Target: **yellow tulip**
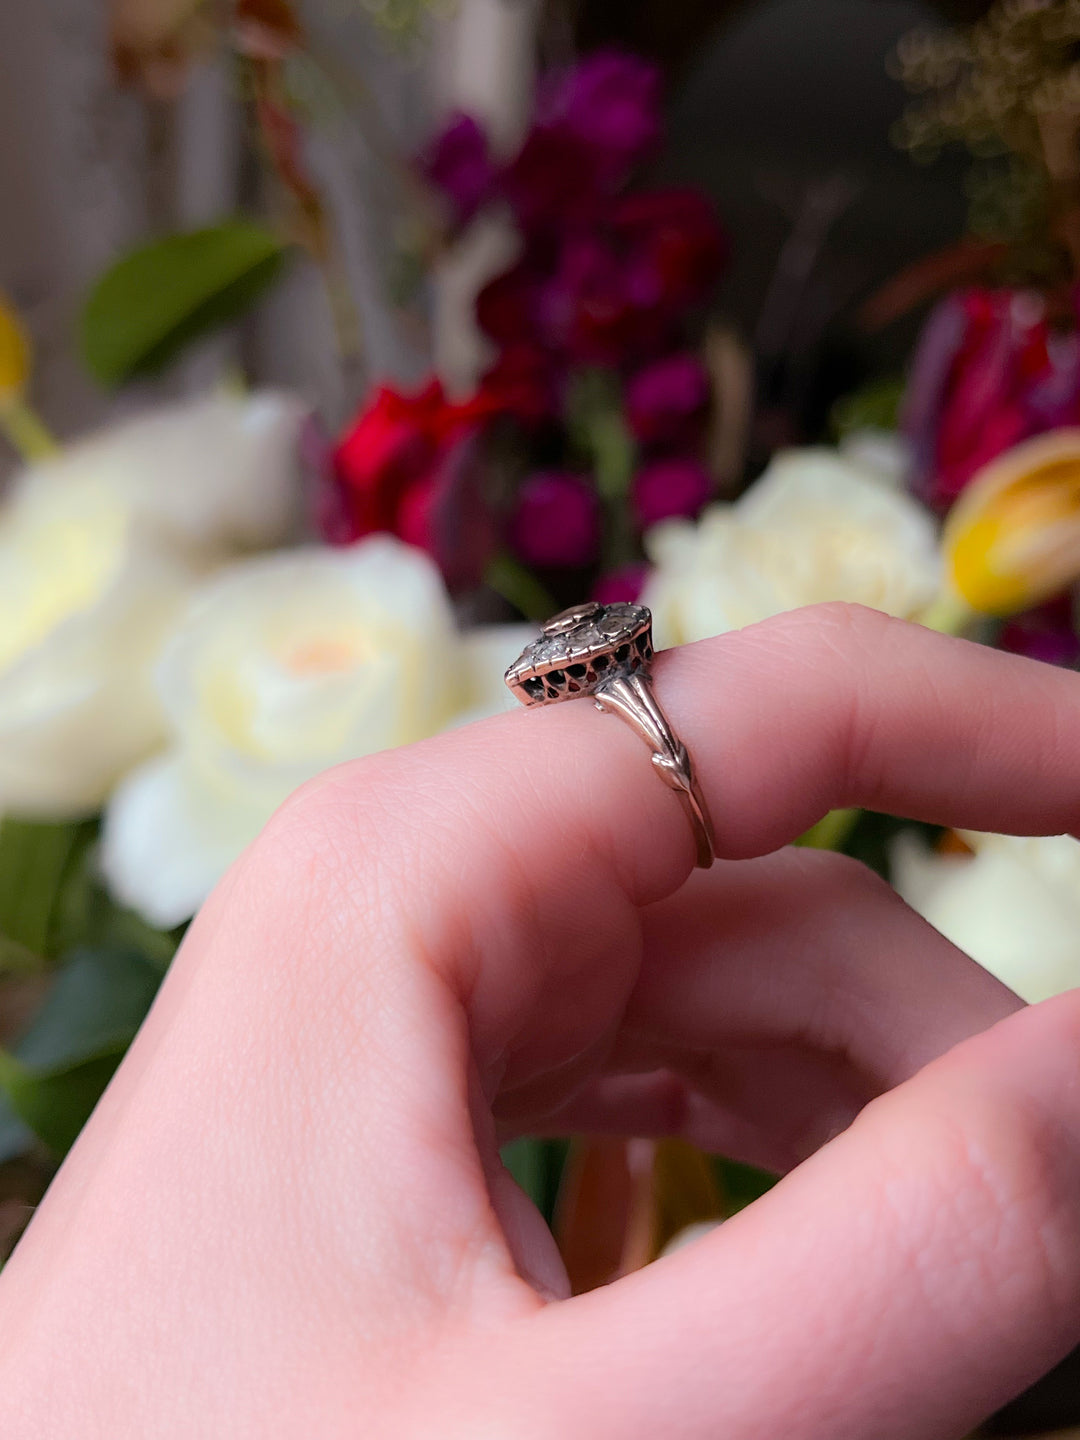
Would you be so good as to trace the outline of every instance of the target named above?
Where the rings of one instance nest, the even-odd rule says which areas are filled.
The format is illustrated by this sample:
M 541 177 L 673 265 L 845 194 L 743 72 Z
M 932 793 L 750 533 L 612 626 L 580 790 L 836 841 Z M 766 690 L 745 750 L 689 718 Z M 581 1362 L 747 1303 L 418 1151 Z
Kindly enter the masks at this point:
M 20 397 L 28 381 L 31 355 L 29 340 L 18 316 L 2 295 L 0 295 L 0 403 Z
M 30 340 L 16 312 L 4 296 L 0 293 L 0 430 L 24 460 L 37 461 L 56 453 L 58 447 L 40 418 L 27 402 L 25 393 L 30 377 L 32 354 Z
M 972 608 L 986 615 L 1007 616 L 1032 607 L 1067 589 L 1080 578 L 1080 427 L 1058 430 L 1016 446 L 981 469 L 961 495 L 946 519 L 942 540 L 946 561 L 956 593 Z

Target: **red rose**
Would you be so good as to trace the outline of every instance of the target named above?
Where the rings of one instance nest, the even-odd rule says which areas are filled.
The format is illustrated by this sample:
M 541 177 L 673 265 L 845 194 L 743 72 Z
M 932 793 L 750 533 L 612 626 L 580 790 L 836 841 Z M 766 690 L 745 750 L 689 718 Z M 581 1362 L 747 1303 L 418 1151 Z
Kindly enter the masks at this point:
M 451 426 L 452 412 L 439 382 L 435 380 L 415 395 L 402 394 L 388 387 L 381 387 L 336 447 L 333 458 L 334 469 L 353 523 L 352 540 L 375 531 L 396 531 L 396 518 L 404 491 L 430 471 Z
M 334 450 L 331 479 L 318 500 L 319 527 L 330 544 L 349 544 L 376 530 L 389 532 L 433 555 L 451 588 L 477 583 L 495 544 L 494 524 L 483 500 L 476 426 L 479 415 L 450 403 L 437 379 L 415 394 L 404 394 L 386 386 L 379 389 Z

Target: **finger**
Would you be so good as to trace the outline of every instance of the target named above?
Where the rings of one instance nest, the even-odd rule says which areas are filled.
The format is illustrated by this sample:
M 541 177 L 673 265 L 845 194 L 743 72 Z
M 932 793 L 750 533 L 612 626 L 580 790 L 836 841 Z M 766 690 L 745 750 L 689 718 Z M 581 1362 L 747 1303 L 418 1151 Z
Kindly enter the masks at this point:
M 662 1433 L 674 1440 L 758 1436 L 764 1414 L 770 1431 L 797 1440 L 903 1440 L 961 1435 L 1069 1351 L 1080 1333 L 1080 992 L 1021 1012 L 962 1045 L 871 1106 L 856 1124 L 761 1200 L 700 1243 L 624 1281 L 536 1316 L 518 1335 L 509 1373 L 525 1385 L 559 1357 L 561 1387 L 546 1394 L 543 1435 L 576 1425 L 596 1440 L 636 1440 Z
M 615 1130 L 625 1134 L 676 1134 L 744 1161 L 786 1171 L 849 1123 L 868 1100 L 906 1079 L 929 1060 L 1020 1007 L 1018 998 L 915 914 L 880 877 L 848 857 L 804 849 L 789 849 L 758 861 L 736 862 L 696 874 L 677 894 L 645 911 L 643 963 L 603 1069 L 605 1079 L 568 1098 L 563 1071 L 499 1096 L 495 1114 L 519 1128 Z
M 376 878 L 381 900 L 397 898 L 407 932 L 467 1005 L 471 1036 L 480 1063 L 507 1064 L 501 1079 L 512 1085 L 601 1047 L 635 980 L 639 941 L 635 908 L 674 892 L 691 870 L 693 846 L 683 810 L 653 774 L 643 745 L 625 726 L 587 705 L 564 704 L 509 716 L 327 776 L 278 822 L 323 825 L 332 810 L 337 831 Z M 793 614 L 659 658 L 656 690 L 694 756 L 715 817 L 720 853 L 734 858 L 772 851 L 837 805 L 863 805 L 945 823 L 1027 832 L 1061 832 L 1080 822 L 1080 677 L 844 606 Z M 356 873 L 345 872 L 348 893 L 355 894 Z

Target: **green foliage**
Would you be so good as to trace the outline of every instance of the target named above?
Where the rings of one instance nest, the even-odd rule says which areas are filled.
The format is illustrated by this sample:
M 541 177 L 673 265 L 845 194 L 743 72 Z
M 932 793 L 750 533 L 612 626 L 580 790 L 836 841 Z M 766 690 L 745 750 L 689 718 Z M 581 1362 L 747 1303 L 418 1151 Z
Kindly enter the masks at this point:
M 553 1217 L 557 1193 L 569 1146 L 567 1140 L 522 1138 L 504 1147 L 501 1153 L 502 1161 L 520 1187 L 529 1195 L 549 1224 Z
M 618 376 L 612 372 L 596 369 L 581 372 L 572 378 L 568 406 L 568 428 L 573 445 L 592 469 L 597 490 L 605 506 L 604 563 L 607 568 L 629 562 L 638 554 L 631 519 L 629 494 L 638 459 L 636 443 L 626 421 L 621 386 Z
M 484 582 L 489 588 L 509 602 L 526 618 L 540 623 L 555 612 L 559 608 L 557 603 L 530 571 L 507 552 L 500 552 L 491 559 L 484 575 Z
M 51 958 L 65 955 L 77 947 L 88 946 L 99 949 L 126 949 L 136 951 L 161 974 L 167 969 L 181 938 L 180 932 L 167 933 L 156 930 L 134 913 L 117 906 L 95 875 L 94 848 L 97 836 L 96 826 L 86 826 L 82 842 L 65 874 L 54 905 L 51 935 L 46 954 Z
M 0 1167 L 27 1154 L 35 1145 L 35 1134 L 15 1112 L 7 1101 L 5 1096 L 0 1095 Z
M 87 827 L 75 824 L 44 824 L 5 817 L 0 823 L 0 967 L 19 955 L 44 957 L 53 952 L 52 943 L 58 903 L 65 879 L 86 843 Z M 25 962 L 15 968 L 27 968 Z
M 587 370 L 574 377 L 569 398 L 568 424 L 573 442 L 592 463 L 598 490 L 606 502 L 625 506 L 637 461 L 636 446 L 626 422 L 620 385 L 617 375 L 603 370 Z
M 154 930 L 136 915 L 117 906 L 94 876 L 93 852 L 97 837 L 97 823 L 46 823 L 5 817 L 0 823 L 0 973 L 26 973 L 60 957 L 77 946 L 136 949 L 162 972 L 170 961 L 180 938 Z
M 854 432 L 867 429 L 894 430 L 898 428 L 900 412 L 904 397 L 905 381 L 902 377 L 892 377 L 873 381 L 838 401 L 834 407 L 830 418 L 835 435 L 839 440 Z
M 720 1157 L 714 1157 L 713 1164 L 723 1198 L 725 1215 L 729 1218 L 758 1199 L 775 1185 L 778 1177 L 760 1169 Z
M 0 1085 L 14 1115 L 60 1156 L 72 1145 L 135 1035 L 152 1002 L 161 980 L 161 969 L 135 950 L 103 950 L 79 949 L 59 968 L 52 988 L 40 1012 L 13 1052 L 0 1051 Z M 0 1144 L 5 1125 L 11 1126 L 11 1116 L 0 1118 Z
M 5 818 L 0 825 L 0 975 L 25 975 L 60 965 L 45 1004 L 13 1053 L 0 1052 L 0 1163 L 30 1149 L 36 1135 L 60 1155 L 70 1146 L 133 1037 L 176 948 L 179 936 L 156 931 L 135 915 L 116 906 L 98 881 L 94 869 L 95 823 L 51 824 Z
M 832 810 L 801 836 L 795 840 L 794 844 L 810 848 L 830 850 L 843 850 L 850 834 L 859 821 L 862 812 L 856 809 Z
M 82 319 L 83 356 L 94 377 L 110 386 L 162 369 L 189 343 L 241 316 L 277 277 L 287 253 L 282 241 L 264 228 L 238 218 L 201 230 L 168 236 L 123 256 L 98 281 L 87 300 Z

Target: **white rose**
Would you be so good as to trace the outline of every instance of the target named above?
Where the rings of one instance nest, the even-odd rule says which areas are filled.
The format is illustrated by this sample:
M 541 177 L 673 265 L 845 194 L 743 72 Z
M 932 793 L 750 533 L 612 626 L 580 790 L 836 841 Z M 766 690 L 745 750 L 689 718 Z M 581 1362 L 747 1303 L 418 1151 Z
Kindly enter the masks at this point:
M 190 917 L 225 870 L 294 789 L 329 766 L 431 735 L 462 716 L 501 706 L 501 673 L 524 642 L 520 626 L 461 639 L 440 575 L 426 554 L 380 534 L 343 550 L 311 548 L 242 561 L 207 582 L 194 599 L 164 651 L 157 679 L 172 736 L 171 748 L 130 775 L 111 798 L 106 814 L 102 847 L 103 873 L 117 897 L 157 925 L 170 927 Z
M 891 854 L 894 884 L 901 895 L 939 931 L 1027 1001 L 1033 1003 L 1080 985 L 1080 843 L 1068 836 L 1026 838 L 964 832 L 963 838 L 974 849 L 974 856 L 936 855 L 912 831 L 897 836 Z
M 851 456 L 823 448 L 782 452 L 737 503 L 710 507 L 696 525 L 687 521 L 666 522 L 648 534 L 645 546 L 654 565 L 642 599 L 653 611 L 659 645 L 679 644 L 730 631 L 788 610 L 825 601 L 839 600 L 864 604 L 903 617 L 914 617 L 934 600 L 941 586 L 941 564 L 934 521 L 916 501 L 891 486 L 890 477 L 869 463 L 864 453 Z
M 19 474 L 0 507 L 0 812 L 59 817 L 97 809 L 122 773 L 161 743 L 164 725 L 149 673 L 165 634 L 195 574 L 239 546 L 267 543 L 285 533 L 297 505 L 296 440 L 303 411 L 291 400 L 260 396 L 250 401 L 214 399 L 171 408 L 112 427 Z
M 215 395 L 159 408 L 120 422 L 66 447 L 55 457 L 32 466 L 15 480 L 15 495 L 28 488 L 62 496 L 69 486 L 103 488 L 139 517 L 150 533 L 199 564 L 280 543 L 297 521 L 301 504 L 296 445 L 308 409 L 295 397 L 270 391 L 249 396 Z

